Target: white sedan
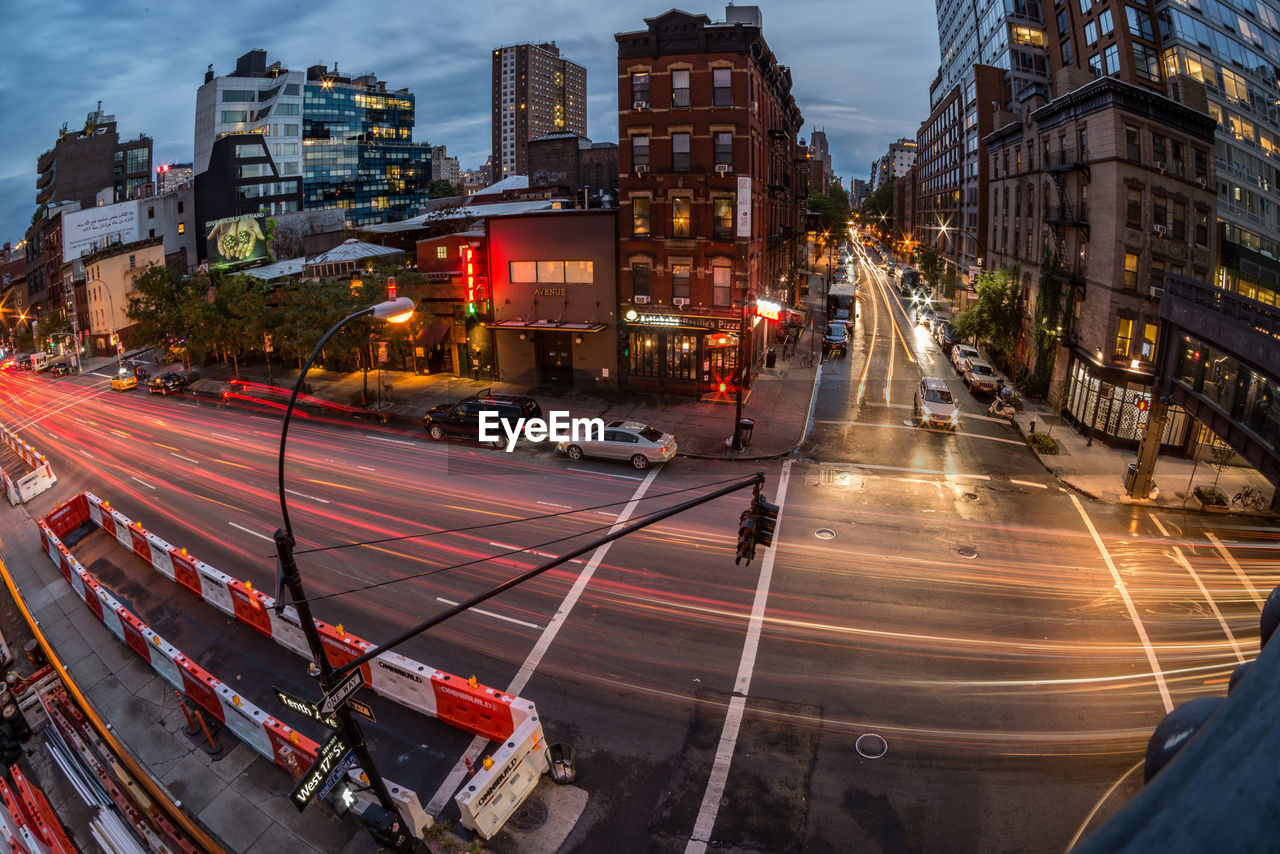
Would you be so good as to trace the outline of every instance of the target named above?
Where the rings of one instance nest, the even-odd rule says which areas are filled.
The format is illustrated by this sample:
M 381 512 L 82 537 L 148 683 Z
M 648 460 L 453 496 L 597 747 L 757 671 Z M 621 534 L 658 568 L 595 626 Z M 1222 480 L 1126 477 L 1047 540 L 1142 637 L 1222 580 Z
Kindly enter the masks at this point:
M 592 438 L 561 442 L 557 446 L 557 450 L 573 460 L 579 460 L 586 456 L 629 461 L 635 469 L 643 470 L 653 463 L 665 463 L 675 456 L 677 449 L 675 437 L 638 422 L 624 421 L 615 421 L 605 425 L 601 439 Z

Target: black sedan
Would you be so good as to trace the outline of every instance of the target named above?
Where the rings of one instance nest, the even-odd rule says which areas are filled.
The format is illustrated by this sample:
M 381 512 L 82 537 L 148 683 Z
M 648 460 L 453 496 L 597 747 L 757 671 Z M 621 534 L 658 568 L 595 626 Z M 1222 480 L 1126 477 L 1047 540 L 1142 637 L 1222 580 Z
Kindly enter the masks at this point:
M 190 383 L 185 375 L 177 373 L 167 373 L 150 380 L 148 388 L 150 393 L 160 393 L 166 395 L 180 390 Z
M 65 376 L 71 373 L 71 366 L 65 362 L 63 363 L 59 363 L 54 365 L 51 370 L 52 375 L 62 377 L 60 376 Z

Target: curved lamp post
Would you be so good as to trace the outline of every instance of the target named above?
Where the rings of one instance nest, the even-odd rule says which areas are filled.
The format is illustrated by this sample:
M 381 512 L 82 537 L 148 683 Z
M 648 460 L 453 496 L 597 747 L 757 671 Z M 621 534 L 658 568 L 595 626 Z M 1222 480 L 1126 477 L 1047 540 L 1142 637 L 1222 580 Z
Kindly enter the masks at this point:
M 283 418 L 278 459 L 278 480 L 280 504 L 284 528 L 275 530 L 274 536 L 279 564 L 278 569 L 281 582 L 288 588 L 313 659 L 308 672 L 319 681 L 322 692 L 327 695 L 334 686 L 331 679 L 334 669 L 325 650 L 304 591 L 293 553 L 294 541 L 287 506 L 284 476 L 286 439 L 296 401 L 308 371 L 326 343 L 347 323 L 357 318 L 369 316 L 391 322 L 403 322 L 410 317 L 414 309 L 414 300 L 403 297 L 374 305 L 343 318 L 324 335 L 306 360 L 295 383 Z M 333 713 L 339 724 L 339 730 L 368 778 L 370 786 L 380 803 L 396 819 L 383 838 L 374 833 L 376 838 L 398 851 L 411 851 L 414 837 L 405 830 L 405 823 L 383 780 L 376 770 L 359 726 L 344 700 Z M 278 612 L 284 608 L 277 594 L 276 607 Z

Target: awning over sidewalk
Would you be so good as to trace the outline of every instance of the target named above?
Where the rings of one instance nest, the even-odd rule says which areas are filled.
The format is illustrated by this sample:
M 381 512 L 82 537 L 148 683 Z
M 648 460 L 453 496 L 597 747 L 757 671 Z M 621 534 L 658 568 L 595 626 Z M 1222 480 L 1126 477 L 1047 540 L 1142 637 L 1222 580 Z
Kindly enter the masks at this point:
M 598 332 L 606 329 L 608 325 L 601 323 L 584 323 L 541 321 L 504 320 L 486 324 L 486 328 L 495 329 L 564 331 L 583 332 Z
M 416 337 L 416 343 L 429 348 L 440 344 L 450 331 L 451 324 L 438 324 L 423 327 Z

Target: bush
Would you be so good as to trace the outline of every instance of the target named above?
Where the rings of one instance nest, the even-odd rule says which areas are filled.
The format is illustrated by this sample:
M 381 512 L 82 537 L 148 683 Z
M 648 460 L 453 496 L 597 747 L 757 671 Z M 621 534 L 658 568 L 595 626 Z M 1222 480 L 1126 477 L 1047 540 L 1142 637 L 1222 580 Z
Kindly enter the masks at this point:
M 1204 487 L 1200 486 L 1196 486 L 1193 490 L 1193 495 L 1202 505 L 1213 506 L 1228 506 L 1227 496 L 1215 486 Z
M 1056 443 L 1049 435 L 1037 432 L 1029 434 L 1026 438 L 1027 444 L 1038 454 L 1058 454 L 1058 449 Z
M 1049 387 L 1049 379 L 1036 374 L 1032 374 L 1024 379 L 1019 385 L 1019 391 L 1028 398 L 1033 399 L 1043 399 L 1047 398 Z

